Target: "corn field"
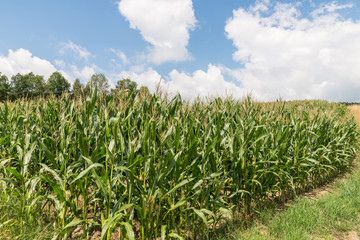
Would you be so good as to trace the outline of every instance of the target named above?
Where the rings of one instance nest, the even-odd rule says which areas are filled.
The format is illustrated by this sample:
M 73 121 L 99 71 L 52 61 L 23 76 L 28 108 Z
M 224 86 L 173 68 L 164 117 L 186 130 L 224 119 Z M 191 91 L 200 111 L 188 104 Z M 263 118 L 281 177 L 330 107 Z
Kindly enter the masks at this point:
M 115 236 L 119 239 L 182 239 L 211 238 L 213 232 L 237 212 L 250 212 L 255 205 L 263 202 L 289 198 L 300 192 L 328 181 L 350 166 L 357 150 L 359 133 L 354 119 L 348 116 L 343 106 L 320 101 L 304 101 L 284 103 L 256 103 L 247 98 L 243 101 L 216 98 L 205 101 L 197 99 L 190 103 L 182 100 L 180 96 L 169 99 L 156 95 L 122 95 L 117 99 L 106 100 L 97 97 L 97 91 L 93 90 L 90 97 L 82 101 L 68 98 L 33 101 L 6 102 L 0 105 L 0 208 L 10 208 L 17 213 L 17 218 L 7 222 L 10 229 L 12 224 L 22 231 L 37 224 L 40 217 L 45 215 L 55 221 L 53 239 L 90 239 L 97 233 L 100 239 L 111 239 Z

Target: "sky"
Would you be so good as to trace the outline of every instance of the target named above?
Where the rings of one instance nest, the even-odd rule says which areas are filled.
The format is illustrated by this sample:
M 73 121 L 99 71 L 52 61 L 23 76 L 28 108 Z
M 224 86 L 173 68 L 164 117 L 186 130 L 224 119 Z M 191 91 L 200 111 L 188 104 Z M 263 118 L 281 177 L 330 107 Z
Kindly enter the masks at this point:
M 185 98 L 216 96 L 242 98 L 250 93 L 255 100 L 262 101 L 305 99 L 321 99 L 331 101 L 360 102 L 360 0 L 323 1 L 319 0 L 278 1 L 266 0 L 249 1 L 245 0 L 66 0 L 59 1 L 39 0 L 30 1 L 22 0 L 2 1 L 0 4 L 0 72 L 8 76 L 32 72 L 48 78 L 55 71 L 61 72 L 71 84 L 78 77 L 84 85 L 94 73 L 103 73 L 109 80 L 110 86 L 114 87 L 119 79 L 129 78 L 154 92 L 157 84 L 171 95 L 179 93 Z

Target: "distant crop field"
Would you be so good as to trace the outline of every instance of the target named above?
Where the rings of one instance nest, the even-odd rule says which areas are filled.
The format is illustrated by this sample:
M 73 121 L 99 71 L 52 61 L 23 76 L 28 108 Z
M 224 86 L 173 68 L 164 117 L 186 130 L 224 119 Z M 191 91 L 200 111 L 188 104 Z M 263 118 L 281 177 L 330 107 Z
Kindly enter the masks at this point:
M 251 213 L 254 206 L 270 201 L 283 201 L 305 190 L 332 179 L 351 165 L 357 149 L 359 133 L 356 123 L 345 106 L 321 101 L 304 101 L 259 103 L 246 99 L 240 100 L 216 98 L 188 103 L 177 96 L 171 99 L 149 94 L 123 95 L 120 99 L 106 101 L 98 98 L 94 89 L 88 99 L 75 101 L 68 98 L 34 101 L 7 102 L 0 105 L 0 188 L 1 212 L 12 210 L 13 215 L 4 217 L 1 229 L 9 236 L 16 227 L 23 235 L 46 216 L 47 221 L 53 222 L 53 237 L 60 239 L 82 238 L 89 239 L 93 236 L 104 239 L 116 237 L 120 239 L 179 239 L 210 238 L 219 226 L 238 212 Z
M 358 105 L 352 105 L 348 107 L 353 115 L 355 119 L 359 126 L 360 126 L 360 104 L 356 104 Z

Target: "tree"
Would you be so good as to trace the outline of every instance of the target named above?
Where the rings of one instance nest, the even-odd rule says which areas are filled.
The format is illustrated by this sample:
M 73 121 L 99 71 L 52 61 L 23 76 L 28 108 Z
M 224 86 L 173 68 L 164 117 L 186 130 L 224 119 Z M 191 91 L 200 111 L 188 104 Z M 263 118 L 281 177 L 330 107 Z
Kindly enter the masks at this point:
M 105 74 L 93 74 L 91 77 L 90 82 L 91 80 L 94 88 L 96 85 L 99 95 L 104 95 L 108 94 L 108 87 L 109 89 L 108 79 L 103 75 Z
M 9 95 L 10 91 L 10 84 L 6 75 L 2 75 L 0 71 L 0 101 L 3 101 L 7 99 Z
M 56 94 L 54 95 L 59 96 L 65 92 L 68 92 L 70 89 L 70 83 L 64 78 L 62 74 L 58 72 L 54 72 L 49 78 L 47 82 L 46 87 L 49 93 Z
M 115 89 L 112 89 L 111 92 L 113 96 L 118 96 L 121 91 L 124 91 L 128 93 L 126 94 L 131 94 L 133 98 L 137 93 L 137 83 L 128 79 L 123 79 L 118 81 L 115 87 Z
M 135 91 L 137 88 L 137 83 L 133 81 L 132 81 L 129 79 L 124 79 L 119 81 L 118 80 L 116 88 L 119 89 L 125 89 L 131 92 L 135 92 Z
M 147 86 L 141 86 L 139 90 L 138 89 L 138 93 L 144 96 L 150 95 L 150 92 Z
M 43 76 L 38 75 L 34 76 L 34 75 L 31 76 L 25 75 L 25 77 L 29 77 L 29 81 L 31 82 L 32 86 L 32 94 L 31 92 L 32 97 L 43 95 L 46 89 L 46 84 Z
M 24 97 L 33 97 L 38 96 L 44 93 L 46 85 L 45 84 L 44 77 L 39 75 L 34 75 L 31 71 L 30 73 L 23 75 L 19 73 L 11 77 L 12 81 L 11 84 L 13 92 L 13 94 L 15 98 Z
M 17 74 L 12 76 L 11 81 L 11 82 L 13 93 L 12 93 L 15 98 L 19 98 L 29 94 L 30 90 L 29 91 L 30 87 L 29 84 L 25 79 L 20 73 Z
M 77 99 L 81 97 L 82 95 L 84 86 L 81 84 L 79 79 L 77 78 L 74 83 L 72 87 L 72 89 L 73 97 Z
M 84 97 L 86 97 L 90 95 L 90 83 L 89 81 L 83 89 L 83 93 Z

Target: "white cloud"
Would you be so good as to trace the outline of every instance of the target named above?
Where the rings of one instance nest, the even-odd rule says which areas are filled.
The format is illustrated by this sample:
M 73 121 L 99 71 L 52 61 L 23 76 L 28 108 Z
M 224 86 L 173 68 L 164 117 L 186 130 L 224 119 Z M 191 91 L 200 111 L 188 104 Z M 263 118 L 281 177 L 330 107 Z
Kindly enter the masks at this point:
M 338 10 L 340 10 L 348 8 L 352 8 L 353 6 L 353 4 L 346 4 L 340 5 L 334 1 L 333 2 L 326 4 L 319 8 L 314 10 L 312 13 L 312 16 L 315 17 L 316 17 L 323 14 L 328 13 L 333 13 L 337 11 Z
M 92 75 L 99 72 L 103 72 L 105 71 L 97 66 L 98 65 L 92 64 L 86 65 L 81 67 L 77 65 L 73 64 L 68 64 L 66 63 L 62 60 L 54 60 L 55 63 L 59 70 L 68 81 L 72 84 L 76 78 L 79 78 L 83 83 L 87 83 Z
M 243 64 L 243 67 L 232 71 L 232 75 L 239 80 L 243 89 L 248 91 L 252 90 L 256 98 L 264 100 L 272 100 L 280 96 L 285 99 L 325 99 L 337 101 L 360 101 L 360 80 L 360 22 L 342 18 L 336 11 L 337 10 L 351 7 L 351 5 L 339 5 L 334 2 L 322 6 L 314 11 L 311 19 L 302 16 L 296 4 L 285 4 L 277 3 L 273 6 L 268 2 L 258 1 L 259 6 L 253 6 L 248 9 L 241 8 L 233 11 L 233 16 L 226 23 L 225 30 L 228 38 L 232 40 L 236 50 L 233 54 L 233 59 Z
M 93 56 L 87 49 L 81 46 L 76 44 L 71 41 L 67 41 L 69 42 L 63 42 L 59 45 L 61 45 L 61 47 L 59 51 L 61 54 L 65 54 L 66 52 L 67 51 L 71 51 L 74 55 L 75 53 L 76 58 L 81 59 L 88 61 L 89 57 Z
M 169 61 L 182 61 L 190 59 L 191 56 L 186 47 L 189 40 L 189 31 L 194 29 L 196 21 L 192 4 L 192 0 L 121 0 L 118 4 L 119 11 L 130 23 L 130 27 L 139 30 L 144 39 L 152 45 L 150 52 L 146 57 L 148 61 L 158 64 Z
M 15 51 L 11 50 L 8 51 L 8 56 L 4 56 L 0 55 L 0 72 L 1 72 L 9 77 L 18 73 L 25 74 L 31 72 L 35 74 L 42 75 L 47 79 L 49 78 L 52 73 L 57 71 L 61 72 L 66 79 L 72 84 L 76 78 L 78 78 L 85 82 L 89 80 L 92 74 L 93 74 L 100 69 L 96 65 L 84 66 L 82 69 L 75 65 L 70 65 L 66 64 L 63 60 L 54 60 L 56 67 L 49 61 L 32 55 L 32 53 L 28 50 L 21 48 Z
M 162 80 L 160 85 L 161 89 L 166 91 L 172 96 L 179 92 L 183 98 L 194 98 L 198 96 L 202 97 L 215 96 L 219 96 L 226 97 L 224 96 L 243 97 L 245 93 L 242 89 L 231 82 L 226 81 L 224 78 L 224 74 L 227 70 L 219 66 L 209 64 L 207 71 L 197 70 L 192 73 L 179 72 L 178 70 L 172 70 L 166 78 L 166 82 Z M 151 68 L 139 73 L 129 71 L 129 72 L 124 71 L 112 78 L 119 78 L 117 79 L 129 78 L 133 81 L 137 82 L 139 86 L 147 86 L 151 92 L 155 91 L 157 85 L 162 78 L 159 73 Z
M 122 64 L 128 64 L 129 62 L 129 61 L 126 55 L 120 50 L 112 48 L 108 49 L 117 56 L 122 62 Z
M 222 97 L 231 96 L 239 98 L 244 96 L 245 92 L 241 88 L 237 86 L 233 83 L 225 80 L 223 73 L 226 70 L 221 67 L 209 64 L 206 72 L 202 70 L 196 70 L 191 74 L 183 72 L 179 72 L 176 70 L 171 71 L 169 75 L 170 81 L 166 83 L 170 93 L 174 93 L 179 92 L 182 97 L 189 98 L 193 98 L 198 96 L 202 97 L 213 96 L 218 96 Z
M 79 78 L 83 84 L 88 82 L 93 74 L 103 72 L 105 71 L 94 64 L 88 65 L 87 65 L 80 67 L 74 64 L 66 64 L 59 72 L 64 73 L 64 77 L 69 80 L 70 83 L 72 84 L 76 78 Z M 109 86 L 113 87 L 113 84 Z
M 66 64 L 63 60 L 55 59 L 54 61 L 55 65 L 61 68 L 63 68 L 67 65 Z
M 44 59 L 40 59 L 39 57 L 33 56 L 31 52 L 25 49 L 21 48 L 15 51 L 10 49 L 8 52 L 8 56 L 4 56 L 0 55 L 0 72 L 6 75 L 10 78 L 13 75 L 18 74 L 16 73 L 25 74 L 31 72 L 35 74 L 42 75 L 47 79 L 52 73 L 56 71 L 56 68 L 48 61 Z
M 94 74 L 96 73 L 95 68 L 90 66 L 86 66 L 80 69 L 75 65 L 71 65 L 70 68 L 72 70 L 68 71 L 71 79 L 75 79 L 78 78 L 84 81 L 85 82 L 89 81 L 90 77 Z

